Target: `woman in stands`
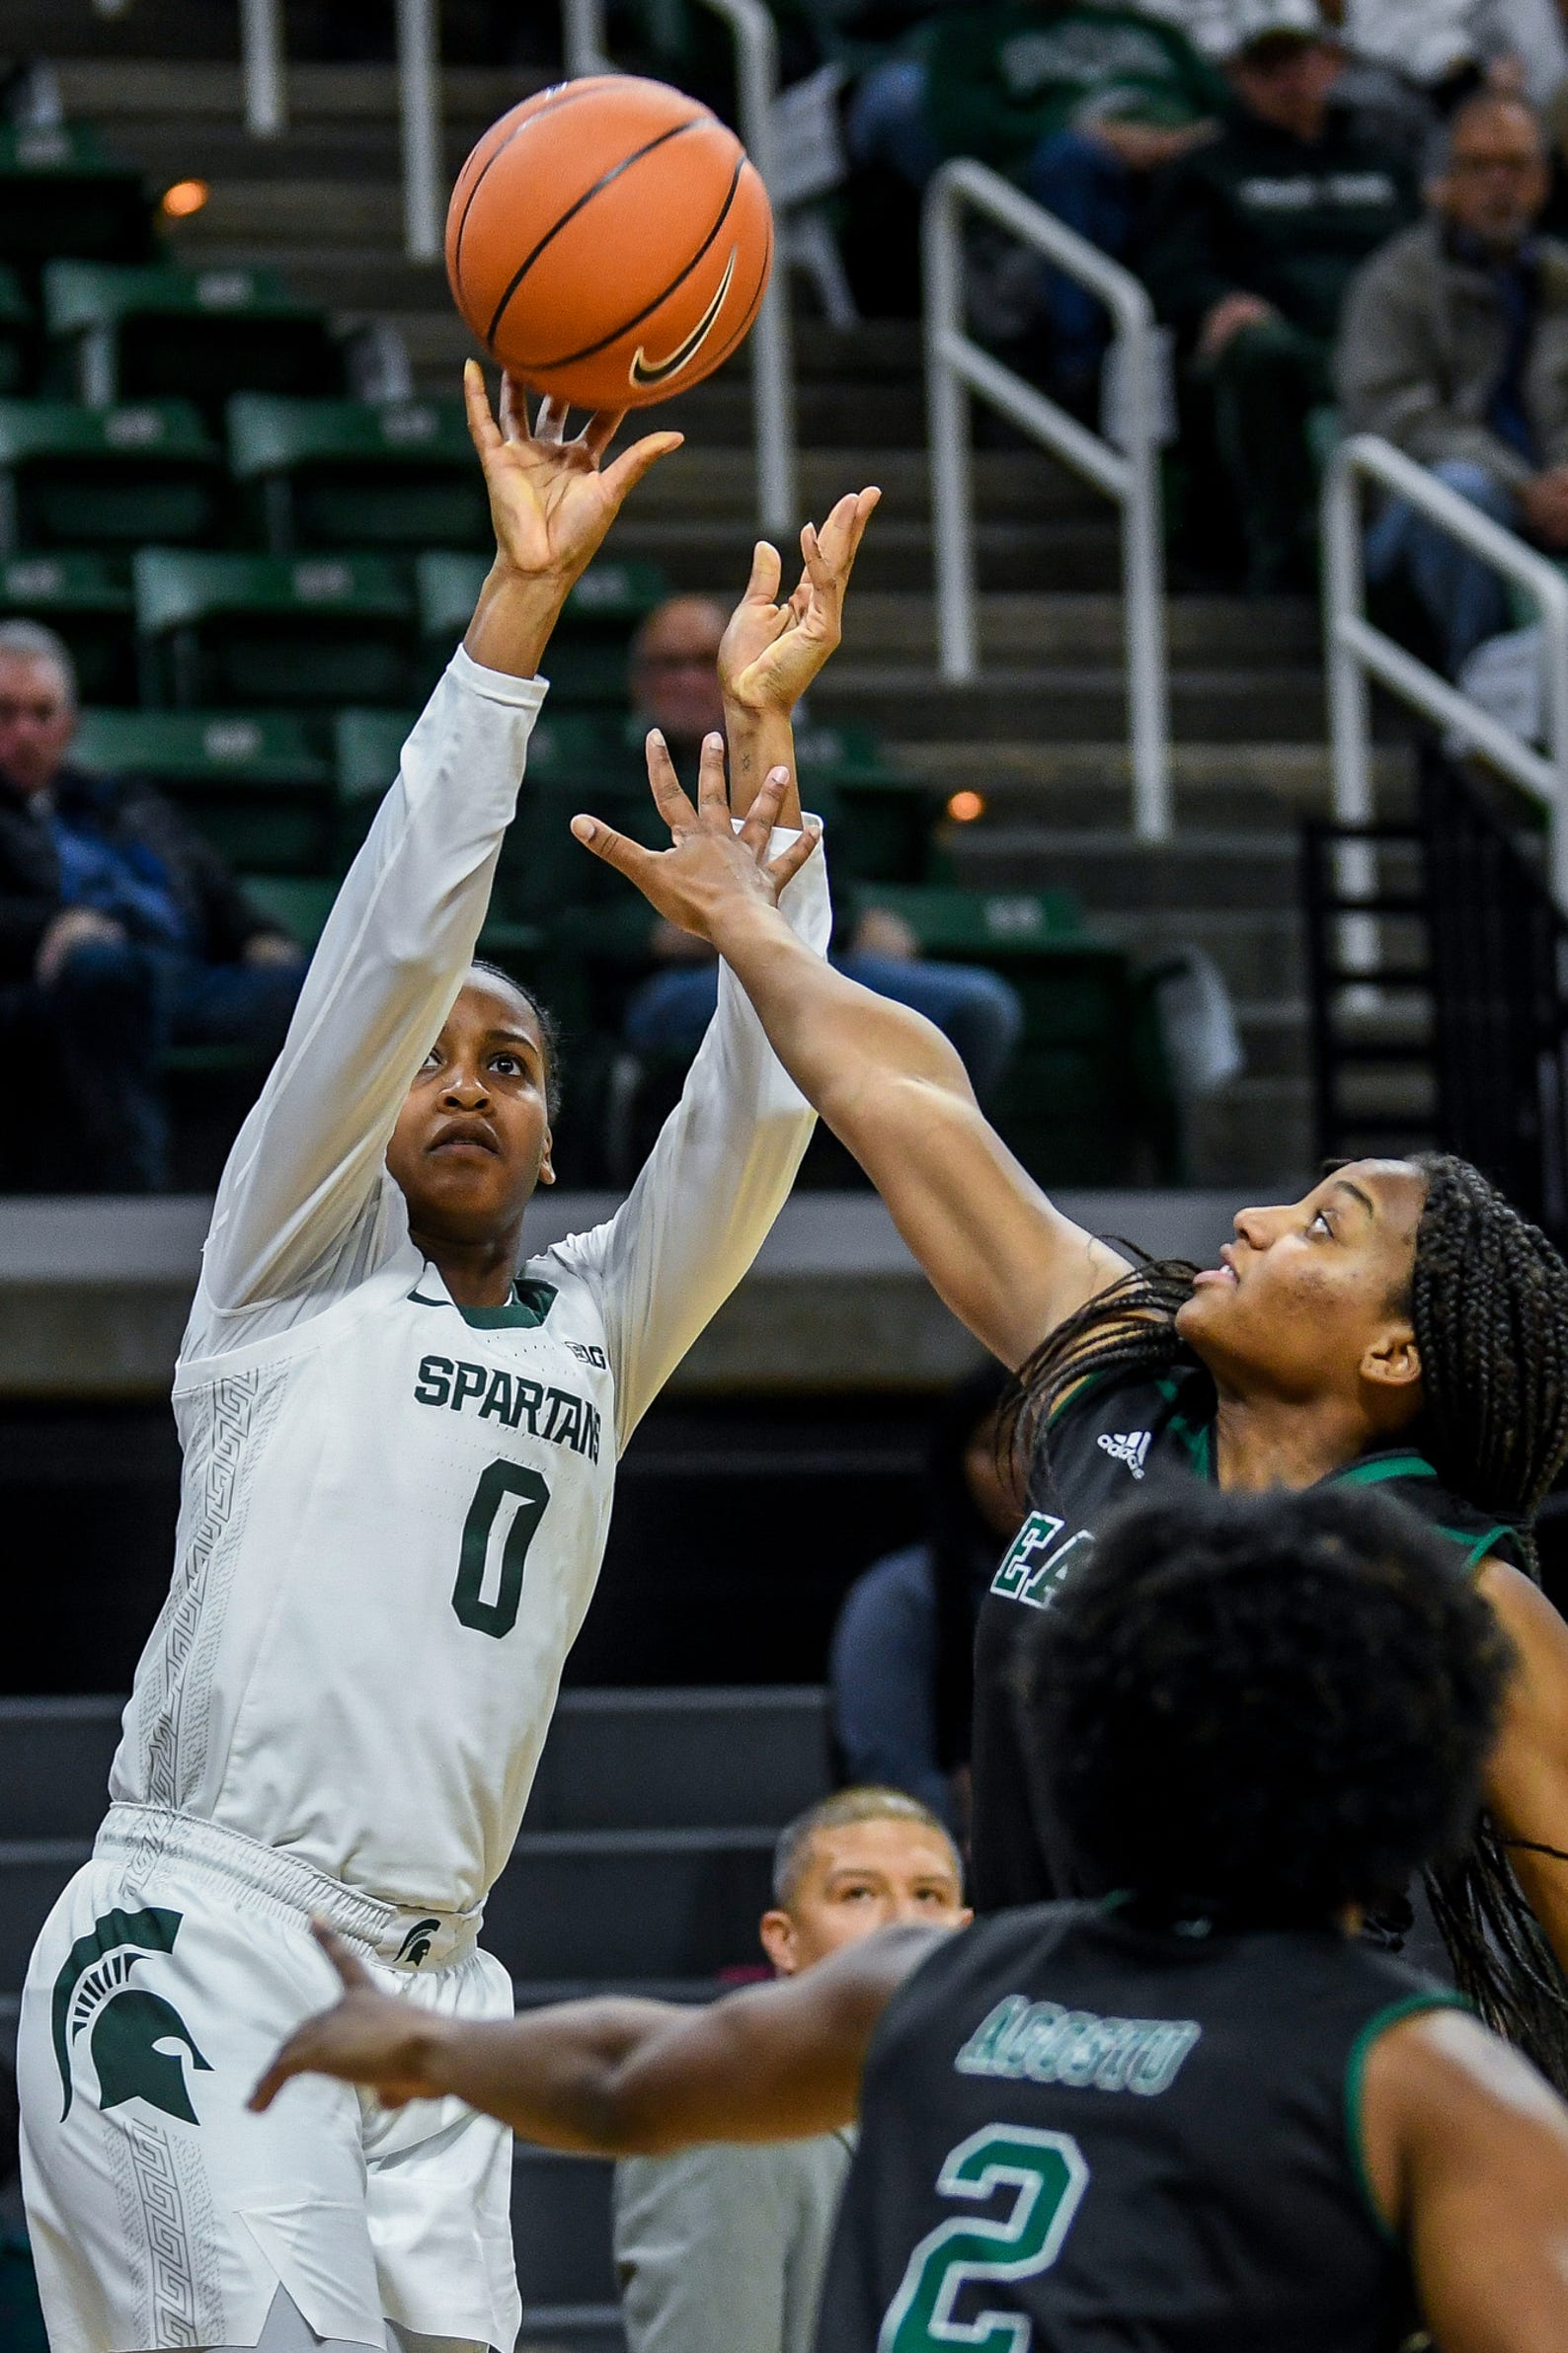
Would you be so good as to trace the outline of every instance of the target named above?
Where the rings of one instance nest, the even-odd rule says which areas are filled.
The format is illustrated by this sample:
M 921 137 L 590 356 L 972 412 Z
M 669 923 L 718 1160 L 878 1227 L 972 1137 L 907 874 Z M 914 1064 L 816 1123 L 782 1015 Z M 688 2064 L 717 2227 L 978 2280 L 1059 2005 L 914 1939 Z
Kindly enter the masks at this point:
M 328 1973 L 306 1923 L 323 1913 L 410 2006 L 456 2018 L 510 2013 L 510 1974 L 477 1943 L 484 1899 L 512 1849 L 567 1654 L 591 1596 L 607 1532 L 617 1455 L 661 1385 L 750 1263 L 791 1184 L 813 1121 L 730 982 L 684 1090 L 629 1199 L 609 1223 L 528 1258 L 519 1239 L 527 1203 L 550 1172 L 554 1070 L 549 1026 L 526 992 L 472 959 L 545 684 L 537 673 L 556 618 L 630 489 L 679 437 L 655 433 L 600 469 L 617 418 L 595 417 L 575 441 L 548 401 L 532 430 L 509 388 L 498 429 L 472 362 L 466 390 L 499 546 L 465 641 L 427 709 L 329 919 L 280 1056 L 224 1170 L 176 1381 L 185 1480 L 173 1591 L 139 1667 L 98 1843 L 42 1929 L 25 1991 L 19 2047 L 28 2215 L 54 2353 L 141 2353 L 178 2346 L 300 2353 L 391 2342 L 435 2353 L 512 2346 L 520 2316 L 510 2251 L 509 2140 L 457 2106 L 396 2118 L 338 2093 L 260 2129 L 243 2105 L 266 2049 L 320 1999 Z M 768 856 L 773 819 L 799 824 L 786 769 L 789 708 L 835 644 L 844 583 L 875 493 L 836 507 L 795 600 L 776 606 L 777 556 L 760 552 L 724 660 L 747 854 Z M 823 877 L 804 877 L 790 906 L 813 955 L 825 950 L 830 919 Z
M 1471 1165 L 1445 1155 L 1347 1164 L 1293 1203 L 1240 1212 L 1217 1268 L 1129 1259 L 1072 1223 L 1047 1199 L 980 1115 L 958 1059 L 929 1023 L 857 987 L 800 947 L 775 907 L 779 879 L 734 845 L 718 820 L 691 812 L 666 753 L 650 749 L 651 779 L 674 844 L 654 854 L 586 816 L 573 821 L 579 838 L 633 880 L 662 914 L 711 940 L 745 988 L 786 1069 L 881 1191 L 902 1235 L 948 1305 L 1018 1378 L 1017 1426 L 1034 1507 L 985 1597 L 979 1627 L 974 1757 L 974 1897 L 982 1911 L 1029 1902 L 1075 1884 L 1075 1867 L 1054 1826 L 1031 1811 L 1014 1719 L 1011 1667 L 1018 1632 L 1085 1557 L 1106 1515 L 1158 1472 L 1244 1490 L 1372 1484 L 1406 1502 L 1449 1539 L 1509 1631 L 1521 1662 L 1487 1783 L 1488 1815 L 1463 1862 L 1432 1880 L 1433 1903 L 1460 1985 L 1563 2087 L 1568 2078 L 1568 1630 L 1535 1584 L 1530 1523 L 1568 1453 L 1568 1266 Z M 811 852 L 804 837 L 778 871 L 786 875 Z

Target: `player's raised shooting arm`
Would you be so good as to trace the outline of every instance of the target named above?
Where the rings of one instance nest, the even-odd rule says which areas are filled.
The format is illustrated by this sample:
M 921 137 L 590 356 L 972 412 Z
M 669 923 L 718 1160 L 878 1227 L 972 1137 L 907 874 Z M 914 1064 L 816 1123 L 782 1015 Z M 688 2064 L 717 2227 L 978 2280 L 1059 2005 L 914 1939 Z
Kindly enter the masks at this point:
M 779 1059 L 799 1089 L 868 1172 L 915 1258 L 952 1310 L 1010 1369 L 1021 1364 L 1053 1327 L 1125 1273 L 1126 1262 L 1056 1209 L 983 1118 L 958 1056 L 932 1023 L 851 981 L 806 950 L 776 909 L 777 890 L 800 868 L 797 857 L 762 863 L 725 830 L 695 823 L 662 745 L 650 748 L 650 780 L 674 837 L 669 852 L 652 853 L 587 817 L 573 822 L 581 840 L 630 877 L 662 915 L 711 941 L 744 987 Z
M 461 650 L 411 735 L 398 773 L 330 914 L 276 1064 L 240 1134 L 223 1174 L 203 1260 L 202 1294 L 219 1315 L 302 1290 L 376 1197 L 388 1140 L 409 1086 L 450 1008 L 484 920 L 500 842 L 513 812 L 529 736 L 546 687 L 536 672 L 557 614 L 633 485 L 680 436 L 654 434 L 599 468 L 619 418 L 594 417 L 576 440 L 564 439 L 565 412 L 544 403 L 531 432 L 520 397 L 506 387 L 498 426 L 476 364 L 464 373 L 471 431 L 483 465 L 497 533 L 497 555 Z
M 609 2156 L 652 2155 L 713 2141 L 760 2142 L 813 2135 L 850 2123 L 857 2111 L 861 2071 L 874 2030 L 894 1993 L 945 1932 L 922 1928 L 884 1930 L 802 1974 L 727 1997 L 705 2008 L 611 1999 L 556 2005 L 490 2025 L 438 2019 L 379 1992 L 340 1940 L 316 1927 L 343 1980 L 346 1998 L 296 2032 L 259 2083 L 251 2105 L 265 2108 L 293 2075 L 317 2072 L 370 2086 L 391 2100 L 453 2095 L 510 2125 L 522 2138 L 546 2147 Z
M 1559 2353 L 1568 2342 L 1568 2110 L 1522 2056 L 1456 2009 L 1442 2009 L 1393 2025 L 1373 2046 L 1367 2064 L 1362 2108 L 1362 2139 L 1369 2186 L 1381 2219 L 1407 2245 L 1424 2321 L 1446 2353 Z

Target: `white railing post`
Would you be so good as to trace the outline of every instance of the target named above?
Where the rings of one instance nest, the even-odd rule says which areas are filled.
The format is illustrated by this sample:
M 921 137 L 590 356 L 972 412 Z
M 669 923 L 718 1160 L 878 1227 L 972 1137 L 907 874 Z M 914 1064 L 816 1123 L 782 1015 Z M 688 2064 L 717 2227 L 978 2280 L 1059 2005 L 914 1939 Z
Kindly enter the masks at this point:
M 968 398 L 980 396 L 1118 505 L 1121 514 L 1129 739 L 1135 832 L 1147 841 L 1168 839 L 1172 825 L 1168 670 L 1164 606 L 1162 502 L 1159 463 L 1162 423 L 1156 376 L 1157 334 L 1148 295 L 1132 275 L 989 169 L 961 158 L 940 167 L 924 199 L 924 312 L 933 540 L 941 672 L 957 680 L 976 676 L 978 658 Z M 1122 447 L 1094 432 L 970 339 L 964 329 L 963 255 L 959 213 L 965 203 L 991 218 L 1095 294 L 1111 313 L 1123 399 Z
M 444 190 L 438 50 L 437 0 L 397 0 L 397 35 L 404 192 L 405 250 L 410 261 L 431 261 L 438 258 L 442 248 Z
M 269 137 L 282 134 L 287 127 L 282 18 L 282 0 L 241 0 L 240 10 L 243 82 L 246 129 L 253 136 Z
M 598 74 L 612 69 L 605 51 L 602 0 L 563 0 L 563 43 L 567 78 L 576 79 Z
M 969 393 L 948 356 L 948 346 L 962 335 L 962 277 L 957 199 L 947 185 L 938 185 L 926 204 L 922 224 L 925 300 L 925 356 L 930 468 L 931 525 L 940 671 L 946 679 L 973 680 L 978 667 Z
M 758 519 L 763 530 L 776 537 L 792 534 L 799 519 L 792 347 L 786 272 L 781 240 L 776 243 L 772 275 L 750 335 Z M 770 196 L 777 185 L 771 116 L 778 92 L 777 32 L 764 0 L 702 0 L 730 29 L 736 41 L 741 137 Z
M 1372 815 L 1369 680 L 1375 679 L 1424 716 L 1455 733 L 1466 749 L 1480 753 L 1547 809 L 1549 825 L 1549 868 L 1554 898 L 1568 913 L 1568 580 L 1558 568 L 1385 440 L 1361 434 L 1341 444 L 1330 467 L 1323 500 L 1335 815 L 1341 824 L 1366 824 Z M 1366 618 L 1359 487 L 1368 480 L 1407 502 L 1529 594 L 1539 610 L 1543 661 L 1542 716 L 1548 750 L 1543 754 Z

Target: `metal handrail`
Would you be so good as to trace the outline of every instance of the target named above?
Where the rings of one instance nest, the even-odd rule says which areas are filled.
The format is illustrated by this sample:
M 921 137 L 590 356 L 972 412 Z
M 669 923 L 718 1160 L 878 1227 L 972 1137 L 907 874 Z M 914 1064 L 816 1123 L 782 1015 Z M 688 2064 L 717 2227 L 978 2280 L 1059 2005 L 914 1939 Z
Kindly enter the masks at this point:
M 1554 899 L 1568 912 L 1568 582 L 1558 568 L 1381 437 L 1365 433 L 1344 441 L 1334 453 L 1323 491 L 1322 521 L 1334 813 L 1340 824 L 1367 824 L 1372 817 L 1369 678 L 1372 677 L 1429 719 L 1451 728 L 1548 810 L 1549 873 Z M 1546 750 L 1543 754 L 1367 619 L 1361 485 L 1369 480 L 1397 495 L 1529 592 L 1538 604 L 1542 631 Z
M 1137 278 L 995 173 L 971 160 L 954 160 L 940 168 L 927 189 L 923 213 L 924 314 L 933 535 L 941 672 L 953 680 L 972 680 L 979 670 L 969 393 L 983 399 L 1120 507 L 1122 523 L 1127 680 L 1135 832 L 1142 840 L 1167 840 L 1172 826 L 1168 668 L 1166 647 L 1155 322 L 1149 296 Z M 994 220 L 1100 298 L 1111 314 L 1126 399 L 1127 447 L 1117 448 L 983 350 L 965 334 L 961 211 L 967 205 Z
M 773 273 L 750 335 L 754 446 L 758 516 L 761 527 L 774 535 L 791 532 L 798 516 L 798 482 L 792 344 L 783 258 L 776 248 Z M 741 137 L 765 187 L 774 189 L 773 113 L 779 86 L 777 33 L 764 0 L 701 0 L 730 30 L 735 39 Z M 563 34 L 568 74 L 573 78 L 614 70 L 604 44 L 604 0 L 563 0 Z
M 434 261 L 441 252 L 444 200 L 436 0 L 397 0 L 396 11 L 405 252 L 412 261 Z M 241 0 L 242 73 L 246 128 L 253 137 L 276 137 L 287 129 L 286 60 L 281 0 Z

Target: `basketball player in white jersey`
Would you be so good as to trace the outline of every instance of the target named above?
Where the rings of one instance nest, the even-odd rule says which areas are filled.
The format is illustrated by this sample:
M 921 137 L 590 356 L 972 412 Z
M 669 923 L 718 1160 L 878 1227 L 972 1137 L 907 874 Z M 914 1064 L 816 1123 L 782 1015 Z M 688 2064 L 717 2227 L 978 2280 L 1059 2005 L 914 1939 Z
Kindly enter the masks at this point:
M 483 1901 L 512 1848 L 558 1686 L 601 1562 L 617 1455 L 660 1386 L 749 1265 L 791 1185 L 812 1122 L 730 977 L 683 1094 L 628 1201 L 608 1224 L 523 1261 L 518 1228 L 536 1182 L 551 1182 L 549 1028 L 525 992 L 471 962 L 546 681 L 536 674 L 553 622 L 630 488 L 679 437 L 655 433 L 600 470 L 617 418 L 594 418 L 576 441 L 547 402 L 533 431 L 509 389 L 498 428 L 472 364 L 465 391 L 499 545 L 468 635 L 408 742 L 399 774 L 332 910 L 282 1052 L 225 1168 L 175 1382 L 185 1477 L 173 1590 L 139 1667 L 97 1847 L 44 1925 L 26 1986 L 19 2050 L 28 2216 L 53 2353 L 156 2353 L 172 2348 L 510 2350 L 520 2319 L 510 2252 L 509 2135 L 454 2101 L 398 2116 L 325 2083 L 272 2119 L 246 2115 L 246 2095 L 271 2048 L 333 1990 L 307 1918 L 323 1914 L 389 1990 L 442 2017 L 505 2016 L 509 1977 L 476 1943 Z M 742 835 L 761 862 L 802 851 L 787 712 L 836 641 L 841 595 L 874 492 L 835 508 L 793 599 L 776 605 L 777 558 L 761 549 L 723 657 Z M 786 899 L 802 936 L 825 951 L 830 917 L 822 856 L 805 857 Z

